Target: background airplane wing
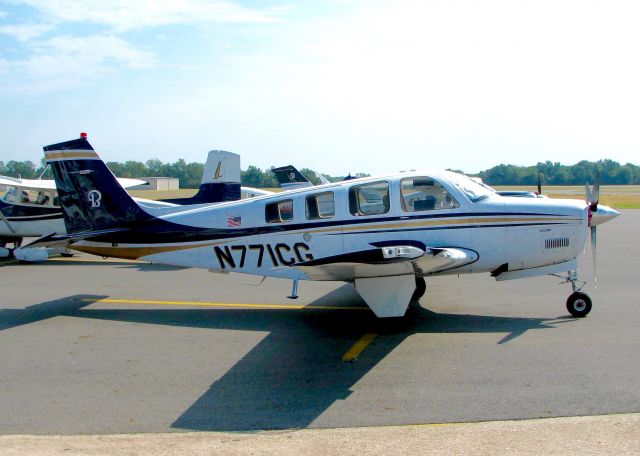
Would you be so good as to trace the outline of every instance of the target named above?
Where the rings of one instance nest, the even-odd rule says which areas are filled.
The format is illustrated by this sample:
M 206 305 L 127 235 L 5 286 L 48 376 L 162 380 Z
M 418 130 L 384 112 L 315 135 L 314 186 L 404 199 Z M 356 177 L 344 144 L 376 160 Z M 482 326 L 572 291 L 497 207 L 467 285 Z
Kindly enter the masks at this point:
M 150 184 L 146 181 L 138 179 L 127 178 L 123 178 L 119 177 L 117 179 L 121 186 L 126 189 L 127 188 L 136 186 L 141 185 L 146 185 Z
M 56 188 L 54 180 L 38 179 L 24 179 L 7 176 L 0 176 L 0 185 L 16 187 L 24 187 L 36 189 L 44 189 L 55 190 Z
M 51 179 L 23 179 L 6 176 L 0 176 L 0 185 L 32 188 L 37 189 L 46 189 L 55 190 L 56 188 L 55 181 Z M 123 188 L 127 188 L 140 185 L 148 185 L 148 182 L 140 179 L 122 178 L 117 178 Z

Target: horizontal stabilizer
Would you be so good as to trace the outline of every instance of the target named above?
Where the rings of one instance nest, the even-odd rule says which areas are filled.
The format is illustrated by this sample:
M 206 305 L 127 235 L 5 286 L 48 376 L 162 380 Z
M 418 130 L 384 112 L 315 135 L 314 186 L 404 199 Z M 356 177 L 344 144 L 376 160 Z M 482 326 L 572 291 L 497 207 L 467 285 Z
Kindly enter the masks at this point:
M 67 245 L 86 239 L 130 230 L 127 228 L 114 228 L 111 229 L 88 231 L 71 234 L 60 235 L 55 233 L 50 234 L 39 238 L 24 247 L 49 247 Z

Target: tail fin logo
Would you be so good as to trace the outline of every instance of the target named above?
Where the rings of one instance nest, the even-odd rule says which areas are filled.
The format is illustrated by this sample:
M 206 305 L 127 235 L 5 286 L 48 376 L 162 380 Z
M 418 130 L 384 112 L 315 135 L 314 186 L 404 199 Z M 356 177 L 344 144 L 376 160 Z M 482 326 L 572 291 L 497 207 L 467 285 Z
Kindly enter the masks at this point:
M 91 204 L 91 208 L 96 208 L 100 207 L 101 203 L 102 195 L 100 191 L 96 190 L 91 190 L 88 194 L 88 199 Z
M 214 177 L 214 180 L 216 180 L 220 179 L 222 174 L 221 173 L 222 161 L 220 161 L 217 166 Z

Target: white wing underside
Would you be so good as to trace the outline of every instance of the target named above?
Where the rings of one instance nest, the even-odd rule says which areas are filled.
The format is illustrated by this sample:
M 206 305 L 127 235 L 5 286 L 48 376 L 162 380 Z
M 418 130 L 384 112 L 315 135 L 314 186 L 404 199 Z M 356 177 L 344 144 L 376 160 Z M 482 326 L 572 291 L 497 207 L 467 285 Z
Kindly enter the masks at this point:
M 33 189 L 52 190 L 56 189 L 55 181 L 47 179 L 24 179 L 5 176 L 0 176 L 0 185 L 8 186 L 29 188 Z M 140 185 L 148 184 L 148 182 L 140 179 L 124 178 L 117 178 L 123 188 L 127 188 Z

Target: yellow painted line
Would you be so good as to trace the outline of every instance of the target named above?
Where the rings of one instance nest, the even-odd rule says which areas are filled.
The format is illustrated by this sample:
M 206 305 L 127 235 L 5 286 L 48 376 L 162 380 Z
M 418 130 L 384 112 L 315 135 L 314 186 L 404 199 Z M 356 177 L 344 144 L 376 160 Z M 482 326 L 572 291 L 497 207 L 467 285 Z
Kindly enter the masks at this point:
M 147 300 L 121 299 L 103 299 L 95 300 L 86 298 L 79 300 L 84 302 L 101 303 L 132 304 L 160 305 L 173 306 L 189 306 L 202 307 L 225 308 L 239 308 L 270 309 L 299 310 L 305 309 L 314 310 L 369 310 L 369 307 L 349 307 L 327 306 L 309 306 L 301 305 L 269 304 L 243 303 L 202 302 L 196 301 L 169 301 Z
M 374 333 L 367 333 L 359 339 L 351 348 L 351 349 L 344 354 L 342 360 L 346 362 L 351 362 L 358 358 L 359 356 L 364 350 L 375 338 L 378 335 Z

